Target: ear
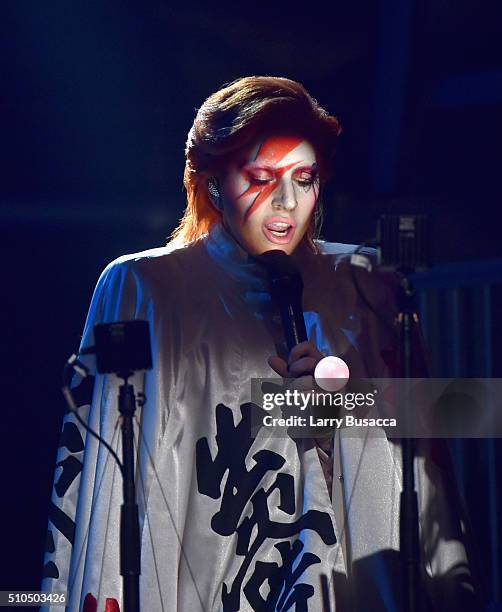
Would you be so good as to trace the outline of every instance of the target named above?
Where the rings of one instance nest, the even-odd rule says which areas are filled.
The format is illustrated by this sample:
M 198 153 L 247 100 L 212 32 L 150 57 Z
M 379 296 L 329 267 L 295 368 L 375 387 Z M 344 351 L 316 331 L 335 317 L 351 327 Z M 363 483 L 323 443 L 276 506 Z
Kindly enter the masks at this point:
M 218 181 L 215 176 L 213 176 L 208 178 L 206 182 L 206 186 L 210 200 L 213 205 L 220 213 L 223 209 L 223 203 Z

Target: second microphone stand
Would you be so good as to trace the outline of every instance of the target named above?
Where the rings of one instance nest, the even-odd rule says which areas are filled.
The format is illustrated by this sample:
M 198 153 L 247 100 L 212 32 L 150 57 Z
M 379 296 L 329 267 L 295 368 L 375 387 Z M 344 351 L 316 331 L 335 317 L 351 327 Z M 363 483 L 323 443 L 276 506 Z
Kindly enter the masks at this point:
M 404 572 L 403 581 L 403 612 L 421 612 L 420 565 L 418 499 L 415 487 L 414 461 L 415 457 L 415 439 L 411 437 L 404 437 L 401 441 L 403 476 L 403 486 L 400 498 L 400 551 L 402 564 Z M 400 377 L 404 379 L 404 417 L 407 421 L 405 432 L 411 433 L 415 409 L 410 392 L 410 385 L 413 371 L 412 350 L 412 330 L 418 319 L 414 306 L 414 293 L 408 275 L 404 271 L 399 294 L 399 313 L 398 317 L 400 349 Z
M 121 507 L 120 522 L 120 572 L 123 578 L 123 588 L 124 612 L 139 612 L 140 606 L 139 578 L 140 574 L 140 538 L 138 506 L 136 502 L 134 456 L 133 419 L 137 402 L 133 386 L 127 382 L 130 373 L 118 375 L 125 381 L 119 386 L 119 410 L 122 420 L 121 429 L 122 433 L 123 469 L 123 503 Z

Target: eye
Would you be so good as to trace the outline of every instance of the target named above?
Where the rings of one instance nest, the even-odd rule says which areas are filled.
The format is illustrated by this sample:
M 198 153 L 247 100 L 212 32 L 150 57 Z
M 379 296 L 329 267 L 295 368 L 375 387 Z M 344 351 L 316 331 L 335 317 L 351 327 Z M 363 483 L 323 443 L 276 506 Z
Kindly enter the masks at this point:
M 312 186 L 316 182 L 317 178 L 317 173 L 301 170 L 294 178 L 297 184 L 303 187 L 307 187 Z
M 248 178 L 251 183 L 258 185 L 264 185 L 269 183 L 274 180 L 274 176 L 270 173 L 265 170 L 255 170 L 247 172 Z

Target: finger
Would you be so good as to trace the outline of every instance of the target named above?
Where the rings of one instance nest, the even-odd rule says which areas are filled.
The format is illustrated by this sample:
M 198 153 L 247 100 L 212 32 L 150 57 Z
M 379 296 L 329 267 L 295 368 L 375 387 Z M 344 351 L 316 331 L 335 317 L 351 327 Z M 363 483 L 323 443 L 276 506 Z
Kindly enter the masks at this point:
M 288 370 L 288 366 L 284 360 L 276 356 L 268 357 L 268 363 L 271 368 L 280 376 L 284 378 L 289 378 L 290 376 Z
M 288 359 L 288 364 L 289 364 L 305 356 L 309 355 L 312 351 L 312 344 L 307 341 L 303 341 L 292 348 L 289 354 Z
M 314 378 L 309 375 L 301 376 L 295 379 L 293 383 L 291 383 L 291 389 L 297 389 L 301 391 L 311 391 L 314 387 Z
M 313 357 L 302 357 L 293 363 L 289 365 L 288 369 L 290 377 L 294 378 L 305 375 L 313 375 L 318 360 Z
M 298 344 L 292 348 L 289 354 L 288 360 L 288 364 L 291 364 L 296 361 L 303 357 L 307 357 L 309 356 L 314 358 L 318 361 L 324 357 L 324 355 L 318 351 L 317 347 L 313 344 L 307 341 L 305 341 Z

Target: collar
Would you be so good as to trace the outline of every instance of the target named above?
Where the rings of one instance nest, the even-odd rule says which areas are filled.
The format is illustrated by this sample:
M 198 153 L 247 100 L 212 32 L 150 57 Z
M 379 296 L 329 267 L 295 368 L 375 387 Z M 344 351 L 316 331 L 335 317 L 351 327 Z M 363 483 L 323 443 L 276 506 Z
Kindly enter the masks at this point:
M 268 283 L 267 273 L 264 267 L 257 263 L 253 257 L 247 253 L 223 225 L 219 222 L 211 227 L 205 241 L 207 251 L 212 260 L 228 274 L 235 281 L 246 286 L 246 288 L 255 291 L 267 291 Z

